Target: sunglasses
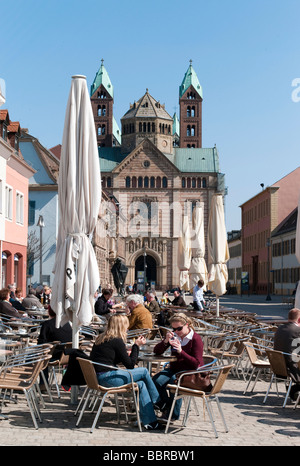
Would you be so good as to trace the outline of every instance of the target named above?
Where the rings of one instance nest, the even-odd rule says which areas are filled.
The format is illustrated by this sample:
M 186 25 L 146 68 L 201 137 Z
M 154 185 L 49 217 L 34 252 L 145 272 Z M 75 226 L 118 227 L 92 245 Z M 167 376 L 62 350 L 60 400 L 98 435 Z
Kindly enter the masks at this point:
M 174 331 L 181 331 L 183 328 L 183 326 L 181 326 L 176 328 L 172 327 L 173 332 Z

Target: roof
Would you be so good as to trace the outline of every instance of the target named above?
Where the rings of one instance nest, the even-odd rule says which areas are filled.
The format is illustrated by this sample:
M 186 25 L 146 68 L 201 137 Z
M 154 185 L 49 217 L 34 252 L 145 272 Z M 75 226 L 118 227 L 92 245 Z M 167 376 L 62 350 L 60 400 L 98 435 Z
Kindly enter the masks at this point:
M 7 128 L 9 132 L 15 133 L 20 131 L 20 123 L 18 122 L 12 122 L 10 121 L 8 126 Z
M 8 110 L 0 110 L 0 121 L 8 120 L 9 122 L 9 117 Z
M 158 101 L 155 100 L 149 93 L 147 89 L 145 94 L 136 102 L 132 105 L 131 105 L 129 110 L 125 114 L 122 119 L 136 118 L 140 117 L 141 118 L 156 118 L 172 120 L 172 118 L 165 109 L 165 106 Z
M 190 65 L 187 71 L 184 76 L 183 80 L 179 88 L 179 97 L 181 98 L 189 87 L 193 86 L 196 91 L 197 91 L 201 98 L 203 98 L 203 95 L 202 88 L 199 81 L 196 73 L 192 66 L 191 62 Z
M 112 98 L 113 98 L 113 86 L 110 79 L 108 74 L 103 64 L 103 58 L 102 61 L 100 68 L 97 72 L 92 85 L 91 86 L 91 97 L 94 93 L 99 87 L 102 84 L 104 88 L 105 88 Z
M 298 211 L 298 207 L 296 207 L 278 226 L 273 232 L 271 236 L 274 237 L 279 236 L 285 233 L 291 232 L 296 230 L 297 224 Z
M 57 145 L 49 149 L 49 151 L 53 154 L 59 159 L 60 159 L 61 155 L 61 151 L 62 145 L 60 144 Z
M 199 172 L 203 173 L 210 172 L 219 172 L 219 158 L 217 150 L 215 146 L 214 148 L 174 148 L 173 164 L 182 172 Z M 164 155 L 168 156 L 167 154 Z
M 174 148 L 174 154 L 164 154 L 169 161 L 172 162 L 179 171 L 187 173 L 214 173 L 219 172 L 219 158 L 217 148 L 212 148 L 189 149 L 185 148 Z M 127 157 L 128 153 L 122 153 L 122 147 L 118 146 L 116 147 L 103 147 L 99 148 L 100 168 L 101 172 L 110 172 Z

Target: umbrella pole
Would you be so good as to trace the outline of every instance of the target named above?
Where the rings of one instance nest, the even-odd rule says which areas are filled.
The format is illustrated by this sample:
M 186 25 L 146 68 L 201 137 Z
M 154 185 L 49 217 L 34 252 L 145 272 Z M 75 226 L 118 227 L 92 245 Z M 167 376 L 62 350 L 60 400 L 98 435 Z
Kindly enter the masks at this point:
M 219 296 L 216 296 L 216 316 L 219 317 Z
M 79 329 L 77 323 L 77 317 L 75 312 L 73 310 L 72 317 L 72 348 L 74 349 L 78 349 L 79 345 Z M 77 404 L 78 400 L 78 386 L 76 385 L 72 385 L 71 388 L 71 404 Z

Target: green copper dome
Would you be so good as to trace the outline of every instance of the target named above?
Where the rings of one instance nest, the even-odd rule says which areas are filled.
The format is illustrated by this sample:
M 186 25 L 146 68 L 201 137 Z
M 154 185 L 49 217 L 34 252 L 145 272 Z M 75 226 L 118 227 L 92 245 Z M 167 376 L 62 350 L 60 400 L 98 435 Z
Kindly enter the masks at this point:
M 187 71 L 179 88 L 179 97 L 181 98 L 189 87 L 192 85 L 196 91 L 197 91 L 201 98 L 203 98 L 202 88 L 199 81 L 196 73 L 192 66 L 192 60 L 190 60 L 190 65 Z
M 110 79 L 108 74 L 103 64 L 103 60 L 102 58 L 100 68 L 96 74 L 95 78 L 92 85 L 91 86 L 91 97 L 101 84 L 102 84 L 107 91 L 113 99 L 113 86 Z

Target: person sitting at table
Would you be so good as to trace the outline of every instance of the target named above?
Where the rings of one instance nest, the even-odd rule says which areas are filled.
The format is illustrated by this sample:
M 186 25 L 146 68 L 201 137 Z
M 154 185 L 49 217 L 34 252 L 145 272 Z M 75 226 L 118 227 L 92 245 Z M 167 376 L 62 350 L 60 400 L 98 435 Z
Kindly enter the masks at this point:
M 193 306 L 196 312 L 197 311 L 203 311 L 204 309 L 205 301 L 203 295 L 204 281 L 201 279 L 200 279 L 193 289 Z
M 20 299 L 19 297 L 21 292 L 22 295 L 22 290 L 19 288 L 18 287 L 15 291 L 14 296 L 13 298 L 11 293 L 10 295 L 10 299 L 9 300 L 13 307 L 18 310 L 25 311 L 27 311 L 26 310 L 22 303 L 22 298 Z
M 56 325 L 56 314 L 49 304 L 48 309 L 49 319 L 45 320 L 42 324 L 38 338 L 38 344 L 50 343 L 53 342 L 58 341 L 62 343 L 72 342 L 72 328 L 69 322 L 57 328 Z M 54 349 L 51 359 L 53 361 L 57 360 L 62 356 L 63 348 L 59 347 Z M 48 367 L 43 371 L 47 382 L 48 380 Z M 46 389 L 41 379 L 40 388 L 42 390 Z
M 176 313 L 170 318 L 171 330 L 166 335 L 164 339 L 154 347 L 154 353 L 159 354 L 163 354 L 171 345 L 171 354 L 176 356 L 176 360 L 170 362 L 169 366 L 165 368 L 153 376 L 153 381 L 160 395 L 160 401 L 156 406 L 163 411 L 162 420 L 168 419 L 174 396 L 173 394 L 168 395 L 167 385 L 174 382 L 177 373 L 186 370 L 194 370 L 203 365 L 203 342 L 200 336 L 194 330 L 192 320 L 182 313 Z M 176 401 L 172 416 L 172 420 L 178 420 L 180 415 L 180 411 L 182 399 Z
M 34 288 L 30 288 L 26 297 L 24 298 L 22 303 L 25 308 L 31 308 L 36 307 L 40 309 L 44 309 L 44 307 L 36 295 L 36 292 Z
M 0 290 L 0 314 L 1 314 L 9 318 L 18 318 L 18 319 L 22 318 L 25 314 L 21 313 L 14 307 L 10 301 L 10 290 L 7 288 L 5 288 Z
M 152 292 L 147 291 L 145 295 L 148 303 L 144 306 L 151 312 L 158 313 L 160 312 L 160 307 L 158 302 L 156 299 L 156 295 Z
M 129 330 L 140 329 L 150 329 L 153 327 L 152 316 L 149 310 L 145 308 L 143 296 L 135 294 L 127 296 L 126 302 L 128 307 L 127 311 L 129 322 Z
M 128 324 L 128 320 L 127 316 L 119 314 L 113 314 L 108 321 L 107 327 L 103 334 L 99 335 L 95 342 L 90 355 L 90 359 L 94 362 L 115 366 L 122 364 L 130 371 L 139 388 L 139 404 L 141 420 L 146 430 L 158 430 L 160 426 L 154 411 L 154 404 L 158 402 L 159 396 L 156 388 L 147 369 L 141 367 L 133 368 L 137 362 L 140 346 L 145 344 L 146 340 L 143 336 L 137 338 L 131 349 L 130 355 L 128 355 L 126 347 Z M 114 370 L 102 366 L 94 365 L 99 384 L 106 387 L 120 386 L 131 382 L 130 375 L 122 369 Z
M 172 305 L 177 306 L 186 307 L 187 305 L 179 290 L 175 290 L 173 294 L 175 299 L 171 302 Z
M 170 298 L 169 300 L 168 292 L 166 291 L 165 291 L 162 296 L 161 300 L 161 304 L 170 304 L 171 302 Z
M 295 402 L 300 391 L 300 371 L 298 363 L 298 358 L 293 358 L 291 352 L 297 352 L 298 344 L 300 336 L 300 309 L 294 308 L 288 312 L 288 322 L 281 324 L 275 332 L 274 341 L 274 350 L 285 352 L 284 357 L 286 361 L 286 365 L 294 382 L 290 391 L 290 398 Z
M 104 315 L 116 312 L 116 309 L 121 307 L 122 305 L 123 304 L 119 303 L 112 305 L 109 301 L 112 296 L 112 293 L 110 289 L 103 289 L 102 294 L 97 300 L 94 305 L 95 313 L 98 315 Z

